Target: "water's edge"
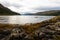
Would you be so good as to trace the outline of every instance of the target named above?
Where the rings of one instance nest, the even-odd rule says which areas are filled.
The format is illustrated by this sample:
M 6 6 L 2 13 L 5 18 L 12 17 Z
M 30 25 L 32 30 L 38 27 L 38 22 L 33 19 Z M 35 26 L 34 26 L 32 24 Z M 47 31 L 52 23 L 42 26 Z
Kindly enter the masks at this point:
M 46 20 L 50 19 L 56 16 L 0 16 L 0 23 L 6 23 L 15 24 L 19 24 L 32 23 L 36 23 Z

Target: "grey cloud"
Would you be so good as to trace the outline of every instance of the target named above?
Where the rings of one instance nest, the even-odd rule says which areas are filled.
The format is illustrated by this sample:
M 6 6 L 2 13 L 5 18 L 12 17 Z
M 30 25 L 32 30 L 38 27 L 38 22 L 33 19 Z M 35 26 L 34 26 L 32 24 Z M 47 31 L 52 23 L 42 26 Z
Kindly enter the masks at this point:
M 42 8 L 37 8 L 33 10 L 60 10 L 60 7 L 40 7 Z
M 23 7 L 21 6 L 23 5 L 16 4 L 10 4 L 13 6 L 17 8 Z

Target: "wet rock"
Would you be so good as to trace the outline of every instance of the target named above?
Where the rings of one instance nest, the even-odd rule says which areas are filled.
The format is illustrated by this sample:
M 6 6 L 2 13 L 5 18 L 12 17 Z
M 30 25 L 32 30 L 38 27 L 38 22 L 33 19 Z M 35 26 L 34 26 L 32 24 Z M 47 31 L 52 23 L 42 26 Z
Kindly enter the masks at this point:
M 1 30 L 0 33 L 0 39 L 4 38 L 9 35 L 10 35 L 10 31 L 8 30 Z

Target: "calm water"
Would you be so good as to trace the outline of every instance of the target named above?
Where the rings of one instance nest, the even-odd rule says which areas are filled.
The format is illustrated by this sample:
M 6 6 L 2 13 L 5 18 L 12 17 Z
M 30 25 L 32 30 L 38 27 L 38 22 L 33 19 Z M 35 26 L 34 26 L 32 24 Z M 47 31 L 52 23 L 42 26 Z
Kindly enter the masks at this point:
M 0 23 L 6 23 L 17 24 L 21 24 L 32 23 L 36 23 L 49 19 L 53 18 L 55 16 L 0 16 Z

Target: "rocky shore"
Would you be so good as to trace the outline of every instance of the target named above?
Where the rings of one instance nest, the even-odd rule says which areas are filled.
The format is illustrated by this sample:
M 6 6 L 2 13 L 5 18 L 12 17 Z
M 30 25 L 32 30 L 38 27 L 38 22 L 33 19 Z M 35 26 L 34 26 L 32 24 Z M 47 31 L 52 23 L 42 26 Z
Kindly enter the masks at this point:
M 47 20 L 46 20 L 42 22 L 33 24 L 32 23 L 30 24 L 21 25 L 17 24 L 0 24 L 0 40 L 60 40 L 60 16 L 57 16 L 51 19 Z

